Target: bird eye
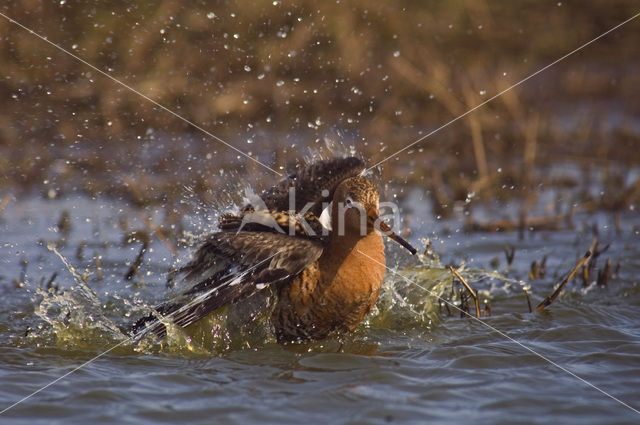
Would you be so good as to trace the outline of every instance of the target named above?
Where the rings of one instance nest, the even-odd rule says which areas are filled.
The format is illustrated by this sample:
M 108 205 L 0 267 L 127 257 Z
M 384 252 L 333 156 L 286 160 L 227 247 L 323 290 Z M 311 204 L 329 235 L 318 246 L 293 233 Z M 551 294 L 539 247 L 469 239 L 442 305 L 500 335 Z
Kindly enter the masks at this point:
M 353 202 L 351 197 L 350 196 L 346 198 L 346 203 L 347 205 L 351 205 Z

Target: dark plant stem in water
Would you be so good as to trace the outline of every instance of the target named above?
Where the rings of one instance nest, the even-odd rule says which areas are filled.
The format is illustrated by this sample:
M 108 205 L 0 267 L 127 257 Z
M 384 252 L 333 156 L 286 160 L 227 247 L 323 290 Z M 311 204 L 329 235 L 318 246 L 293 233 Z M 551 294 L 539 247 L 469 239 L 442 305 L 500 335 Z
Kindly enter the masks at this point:
M 552 304 L 569 281 L 581 266 L 583 266 L 591 256 L 591 251 L 587 251 L 570 272 L 563 280 L 556 290 L 549 296 L 548 296 L 538 305 L 534 311 L 538 312 L 544 309 Z
M 465 287 L 468 291 L 471 296 L 474 300 L 476 313 L 476 317 L 480 319 L 480 311 L 479 302 L 477 294 L 477 292 L 470 287 L 470 286 L 454 268 L 450 265 L 449 264 L 449 268 L 452 273 L 456 276 Z

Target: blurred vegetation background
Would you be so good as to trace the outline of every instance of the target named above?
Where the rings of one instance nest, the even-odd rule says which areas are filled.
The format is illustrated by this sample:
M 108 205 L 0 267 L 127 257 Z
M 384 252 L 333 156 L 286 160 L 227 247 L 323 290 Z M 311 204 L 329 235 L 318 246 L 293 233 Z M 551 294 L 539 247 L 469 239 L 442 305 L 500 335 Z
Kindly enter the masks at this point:
M 637 1 L 374 1 L 307 1 L 183 2 L 172 0 L 142 2 L 58 1 L 26 0 L 1 4 L 1 12 L 275 169 L 289 169 L 313 151 L 324 149 L 324 138 L 335 139 L 375 163 L 491 97 L 640 11 Z M 0 187 L 15 194 L 35 191 L 54 196 L 74 191 L 97 195 L 120 196 L 145 205 L 180 198 L 184 185 L 209 202 L 228 184 L 228 172 L 246 175 L 247 182 L 273 182 L 273 174 L 6 19 L 0 19 Z M 638 179 L 630 183 L 626 175 L 640 163 L 640 30 L 639 17 L 385 163 L 381 171 L 386 179 L 424 186 L 433 197 L 435 208 L 445 213 L 454 200 L 464 200 L 470 192 L 489 199 L 526 195 L 542 184 L 581 185 L 580 178 L 549 178 L 548 167 L 569 164 L 585 171 L 596 169 L 612 181 L 606 207 L 623 208 L 640 198 Z

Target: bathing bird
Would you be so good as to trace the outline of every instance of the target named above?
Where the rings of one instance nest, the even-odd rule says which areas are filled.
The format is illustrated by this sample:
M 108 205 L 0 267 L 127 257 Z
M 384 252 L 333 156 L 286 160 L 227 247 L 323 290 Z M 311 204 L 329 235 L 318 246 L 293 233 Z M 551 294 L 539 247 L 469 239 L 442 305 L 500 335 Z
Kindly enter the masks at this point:
M 166 321 L 185 328 L 224 306 L 241 302 L 269 287 L 275 297 L 270 315 L 270 322 L 277 341 L 281 343 L 312 341 L 322 339 L 333 333 L 348 333 L 354 331 L 376 303 L 385 274 L 385 251 L 383 235 L 395 241 L 415 255 L 416 249 L 395 233 L 380 217 L 378 190 L 372 182 L 362 175 L 366 168 L 363 161 L 355 157 L 316 161 L 285 177 L 272 187 L 264 191 L 257 200 L 244 206 L 239 212 L 222 215 L 219 221 L 219 230 L 204 237 L 188 263 L 170 273 L 170 280 L 180 279 L 181 285 L 188 288 L 174 298 L 154 309 L 152 313 L 138 320 L 128 331 L 136 339 L 152 332 L 159 337 L 166 336 Z M 330 224 L 323 218 L 323 210 L 330 218 Z

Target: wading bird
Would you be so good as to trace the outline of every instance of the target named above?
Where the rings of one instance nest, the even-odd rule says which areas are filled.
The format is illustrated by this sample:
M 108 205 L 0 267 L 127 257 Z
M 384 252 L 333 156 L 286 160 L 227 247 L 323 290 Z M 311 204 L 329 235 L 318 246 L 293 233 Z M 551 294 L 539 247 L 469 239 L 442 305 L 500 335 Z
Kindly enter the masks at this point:
M 276 293 L 270 318 L 276 338 L 281 343 L 310 341 L 324 338 L 333 332 L 352 332 L 375 305 L 385 273 L 383 233 L 415 254 L 416 250 L 407 242 L 396 234 L 380 219 L 378 190 L 370 181 L 361 175 L 366 167 L 359 158 L 350 157 L 315 162 L 284 178 L 277 184 L 261 194 L 262 206 L 246 205 L 239 213 L 222 215 L 219 224 L 220 230 L 207 236 L 187 264 L 170 274 L 170 279 L 180 278 L 190 287 L 180 295 L 155 309 L 153 313 L 137 321 L 128 332 L 137 339 L 148 333 L 163 337 L 166 333 L 165 320 L 185 328 L 224 306 L 242 301 L 268 287 Z M 331 214 L 331 231 L 319 218 L 326 207 Z

